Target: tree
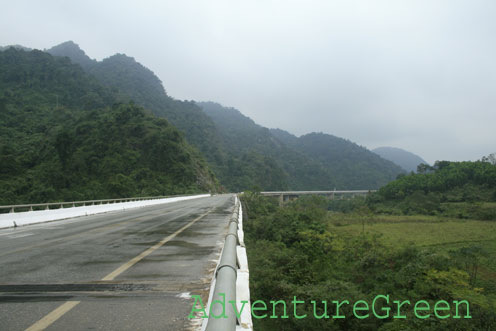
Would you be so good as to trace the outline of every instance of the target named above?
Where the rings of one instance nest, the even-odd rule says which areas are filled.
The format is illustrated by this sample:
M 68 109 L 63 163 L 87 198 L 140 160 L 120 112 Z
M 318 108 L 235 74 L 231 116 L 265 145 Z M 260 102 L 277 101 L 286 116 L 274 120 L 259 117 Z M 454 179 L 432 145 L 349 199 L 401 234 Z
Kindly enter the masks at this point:
M 427 164 L 422 163 L 417 166 L 417 173 L 421 174 L 425 174 L 430 172 L 434 170 L 435 169 L 431 166 Z
M 470 286 L 475 287 L 481 257 L 484 257 L 488 255 L 488 253 L 485 249 L 480 246 L 475 246 L 473 245 L 468 247 L 463 247 L 456 251 L 452 251 L 451 254 L 453 256 L 462 263 L 466 270 L 469 275 L 469 282 Z
M 487 162 L 493 164 L 491 165 L 496 165 L 496 153 L 492 153 L 487 156 L 482 157 L 482 162 Z

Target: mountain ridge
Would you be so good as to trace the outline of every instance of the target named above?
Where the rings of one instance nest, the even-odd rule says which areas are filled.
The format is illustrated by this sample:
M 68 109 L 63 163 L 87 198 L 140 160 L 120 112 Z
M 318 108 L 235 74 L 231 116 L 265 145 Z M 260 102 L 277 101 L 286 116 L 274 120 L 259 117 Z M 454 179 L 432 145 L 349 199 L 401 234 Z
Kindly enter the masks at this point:
M 279 166 L 287 172 L 289 186 L 293 189 L 331 189 L 336 187 L 344 189 L 375 189 L 396 178 L 397 175 L 404 172 L 401 168 L 364 148 L 346 139 L 323 133 L 311 133 L 298 137 L 280 129 L 269 129 L 259 125 L 236 109 L 231 107 L 226 107 L 214 102 L 198 103 L 213 120 L 226 141 L 230 141 L 232 148 L 242 151 L 252 149 L 265 156 L 273 156 L 278 162 Z M 313 179 L 308 175 L 314 174 Z M 295 180 L 303 178 L 306 180 Z
M 0 132 L 0 204 L 14 204 L 32 202 L 66 201 L 158 195 L 213 191 L 217 191 L 216 179 L 198 151 L 186 143 L 181 132 L 164 119 L 157 118 L 140 106 L 122 102 L 121 97 L 102 85 L 79 65 L 73 63 L 66 57 L 56 57 L 45 52 L 34 50 L 28 52 L 12 48 L 0 52 L 0 126 L 4 128 Z
M 358 153 L 364 157 L 355 158 L 360 161 L 358 165 L 352 165 L 350 160 L 341 162 L 338 157 L 333 164 L 343 163 L 338 167 L 326 165 L 326 161 L 307 153 L 291 140 L 286 141 L 269 129 L 261 126 L 234 108 L 227 108 L 215 103 L 186 101 L 181 101 L 168 96 L 160 79 L 150 70 L 127 55 L 117 54 L 100 61 L 91 60 L 75 43 L 71 42 L 57 46 L 47 51 L 56 53 L 60 56 L 67 56 L 77 63 L 81 64 L 86 71 L 98 79 L 104 86 L 121 95 L 124 100 L 130 100 L 150 110 L 156 115 L 167 119 L 183 132 L 188 142 L 193 145 L 202 153 L 221 182 L 228 190 L 239 191 L 254 187 L 262 189 L 331 189 L 337 186 L 344 188 L 376 188 L 395 178 L 402 171 L 386 161 L 375 161 L 366 149 L 359 149 Z M 354 144 L 344 139 L 335 137 L 341 142 L 340 146 L 355 150 Z M 355 176 L 359 170 L 367 170 L 363 176 Z M 348 171 L 350 167 L 356 170 Z M 343 178 L 351 175 L 353 178 Z
M 197 147 L 211 165 L 218 169 L 224 162 L 224 155 L 219 147 L 220 141 L 213 123 L 194 102 L 177 100 L 168 96 L 162 82 L 150 69 L 124 54 L 116 54 L 99 61 L 92 62 L 91 66 L 82 66 L 86 71 L 97 78 L 103 85 L 121 94 L 123 98 L 141 105 L 150 110 L 157 116 L 165 118 L 183 132 L 188 142 Z M 81 57 L 71 58 L 72 54 L 79 54 L 83 52 L 75 42 L 66 42 L 62 48 L 56 46 L 46 51 L 50 53 L 56 48 L 58 56 L 67 56 L 80 65 Z M 87 62 L 87 56 L 82 61 Z M 64 50 L 65 54 L 60 51 Z

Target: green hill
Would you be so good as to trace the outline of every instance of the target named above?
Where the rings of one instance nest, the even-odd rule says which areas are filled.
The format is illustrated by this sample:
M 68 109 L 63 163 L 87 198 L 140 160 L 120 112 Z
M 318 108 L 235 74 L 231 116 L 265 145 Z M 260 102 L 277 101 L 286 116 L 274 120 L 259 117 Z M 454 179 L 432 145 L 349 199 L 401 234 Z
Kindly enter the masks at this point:
M 10 48 L 0 53 L 0 127 L 0 204 L 54 201 L 171 194 L 216 190 L 216 180 L 206 163 L 196 150 L 187 144 L 181 133 L 164 119 L 158 119 L 143 108 L 129 103 L 122 103 L 126 98 L 101 85 L 99 81 L 67 58 L 53 57 L 47 53 L 35 50 L 30 52 Z
M 268 129 L 258 125 L 252 120 L 233 108 L 227 108 L 212 102 L 198 103 L 215 123 L 225 142 L 234 151 L 252 151 L 268 157 L 272 157 L 277 165 L 284 170 L 287 175 L 286 179 L 289 188 L 300 190 L 327 190 L 335 188 L 346 189 L 372 189 L 377 188 L 394 179 L 399 174 L 403 172 L 401 168 L 371 152 L 347 140 L 329 135 L 313 133 L 299 138 L 289 133 L 279 129 Z
M 230 155 L 235 158 L 239 155 L 247 154 L 256 155 L 260 158 L 270 159 L 272 168 L 263 170 L 260 188 L 267 190 L 291 189 L 293 190 L 330 189 L 336 186 L 335 178 L 320 164 L 289 147 L 271 134 L 270 130 L 257 124 L 234 108 L 227 108 L 213 102 L 198 103 L 209 117 L 213 120 L 219 132 Z M 278 186 L 262 184 L 268 180 L 263 175 L 282 170 L 283 176 L 279 178 L 281 182 Z M 250 160 L 246 160 L 245 164 L 236 169 L 227 168 L 227 178 L 236 177 L 236 173 L 243 172 L 243 167 L 250 168 Z
M 326 159 L 308 152 L 307 148 L 300 148 L 309 139 L 280 137 L 275 132 L 260 126 L 233 108 L 227 108 L 215 103 L 196 103 L 188 101 L 180 101 L 168 96 L 159 78 L 150 70 L 126 55 L 117 54 L 99 62 L 91 59 L 74 42 L 66 42 L 47 51 L 59 56 L 67 56 L 84 67 L 86 71 L 124 100 L 131 100 L 151 111 L 158 116 L 165 118 L 184 133 L 186 139 L 202 153 L 223 186 L 232 191 L 240 191 L 255 187 L 264 190 L 300 189 L 305 190 L 319 189 L 326 190 L 335 188 L 348 189 L 373 189 L 385 184 L 402 172 L 400 168 L 370 152 L 348 141 L 336 137 L 318 142 L 326 151 Z M 293 140 L 299 142 L 293 145 Z
M 296 150 L 321 163 L 329 172 L 337 177 L 337 184 L 339 188 L 362 189 L 373 189 L 378 188 L 395 179 L 399 174 L 405 171 L 390 161 L 384 159 L 373 153 L 367 149 L 348 140 L 331 135 L 322 133 L 311 133 L 302 136 L 295 140 L 294 138 L 283 140 L 285 142 Z
M 71 41 L 68 41 L 53 47 L 49 50 L 47 52 L 54 56 L 69 57 L 73 63 L 76 63 L 80 65 L 85 69 L 89 69 L 96 65 L 97 61 L 88 57 L 84 51 L 80 49 L 78 45 Z
M 194 102 L 176 100 L 168 96 L 160 80 L 153 72 L 130 57 L 123 54 L 117 54 L 98 62 L 90 58 L 74 42 L 68 41 L 46 51 L 52 55 L 69 57 L 74 63 L 78 63 L 89 73 L 98 79 L 100 83 L 111 89 L 116 93 L 120 93 L 125 99 L 130 100 L 148 109 L 158 116 L 165 118 L 183 132 L 188 142 L 197 147 L 204 156 L 214 168 L 221 166 L 225 162 L 220 141 L 213 123 Z
M 249 151 L 272 158 L 279 167 L 284 170 L 288 188 L 296 190 L 328 190 L 336 188 L 341 189 L 372 189 L 377 188 L 396 178 L 403 170 L 391 162 L 383 159 L 377 155 L 347 140 L 329 135 L 313 133 L 299 138 L 289 133 L 279 129 L 268 129 L 259 125 L 233 108 L 227 108 L 212 102 L 204 102 L 199 104 L 215 123 L 224 141 L 225 145 L 229 147 L 231 153 L 237 152 L 242 153 Z
M 370 197 L 368 203 L 376 211 L 393 214 L 417 214 L 440 215 L 459 218 L 468 218 L 488 220 L 496 220 L 496 165 L 484 161 L 468 162 L 437 161 L 434 166 L 422 165 L 422 172 L 417 174 L 412 173 L 387 184 L 376 193 Z

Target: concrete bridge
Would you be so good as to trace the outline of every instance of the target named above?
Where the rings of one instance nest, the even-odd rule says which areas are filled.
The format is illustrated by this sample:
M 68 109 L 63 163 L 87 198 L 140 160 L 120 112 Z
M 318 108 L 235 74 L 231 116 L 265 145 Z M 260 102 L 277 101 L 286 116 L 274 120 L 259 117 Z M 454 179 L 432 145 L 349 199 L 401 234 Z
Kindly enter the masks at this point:
M 261 192 L 261 195 L 266 196 L 271 196 L 278 197 L 280 205 L 287 201 L 295 199 L 303 195 L 316 195 L 328 197 L 330 199 L 349 197 L 352 197 L 360 195 L 368 195 L 369 193 L 376 192 L 376 190 L 342 190 L 338 191 L 334 190 L 332 191 L 273 191 Z

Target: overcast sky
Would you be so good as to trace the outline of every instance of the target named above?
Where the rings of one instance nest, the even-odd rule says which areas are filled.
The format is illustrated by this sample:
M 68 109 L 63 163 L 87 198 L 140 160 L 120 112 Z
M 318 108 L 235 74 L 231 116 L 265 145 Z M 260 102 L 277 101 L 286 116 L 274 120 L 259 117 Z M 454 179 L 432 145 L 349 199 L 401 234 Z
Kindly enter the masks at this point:
M 215 101 L 238 109 L 261 125 L 281 128 L 298 135 L 314 131 L 320 131 L 348 139 L 369 148 L 388 146 L 403 148 L 419 155 L 429 162 L 437 160 L 475 160 L 496 151 L 496 0 L 411 0 L 273 1 L 267 0 L 143 1 L 54 1 L 1 0 L 0 23 L 0 45 L 19 44 L 33 48 L 44 49 L 72 39 L 91 57 L 99 60 L 117 53 L 124 53 L 133 57 L 158 75 L 169 95 L 175 98 L 202 101 Z

